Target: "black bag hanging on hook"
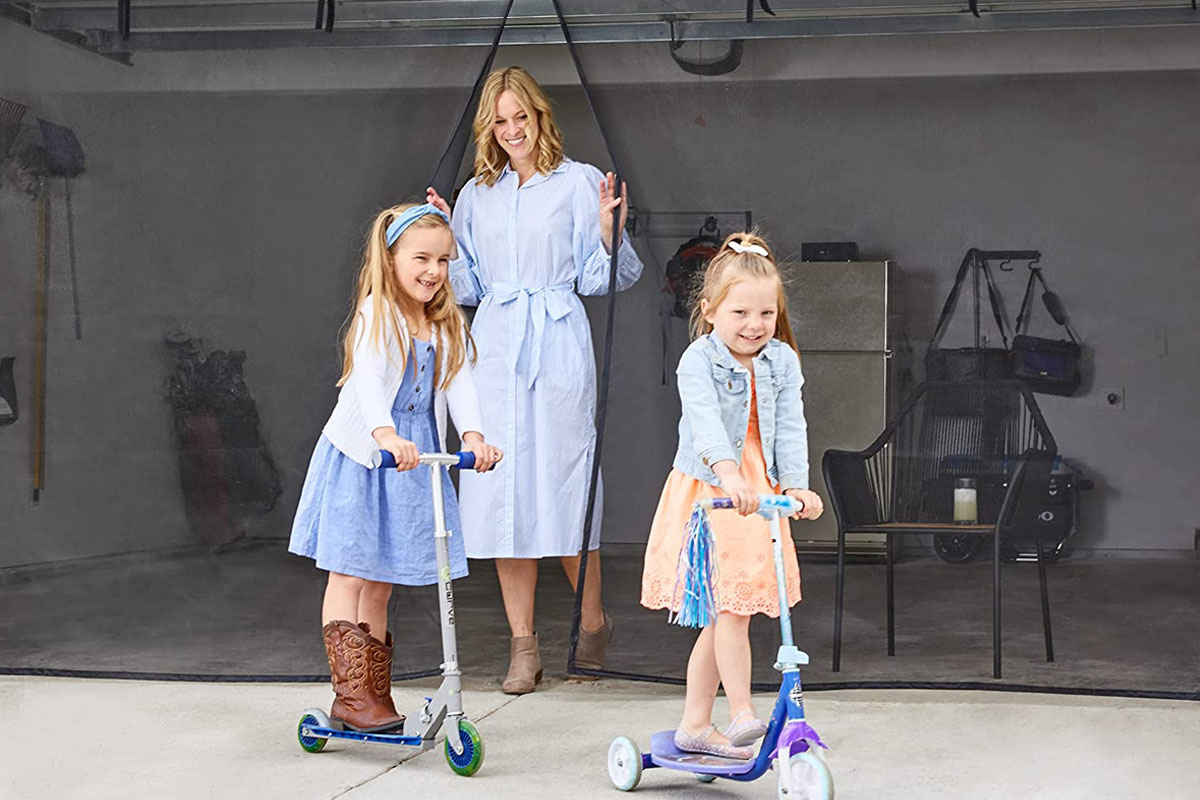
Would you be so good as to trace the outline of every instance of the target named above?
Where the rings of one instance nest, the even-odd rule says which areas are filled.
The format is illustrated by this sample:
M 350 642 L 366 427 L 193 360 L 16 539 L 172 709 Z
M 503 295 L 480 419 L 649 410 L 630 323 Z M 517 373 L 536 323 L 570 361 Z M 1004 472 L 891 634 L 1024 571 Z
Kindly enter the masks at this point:
M 960 382 L 982 380 L 999 380 L 1008 378 L 1008 348 L 1007 323 L 1000 304 L 999 293 L 994 283 L 984 252 L 973 248 L 967 252 L 957 274 L 954 284 L 942 310 L 925 357 L 926 379 Z M 975 321 L 976 347 L 942 349 L 938 345 L 955 308 L 962 285 L 973 268 L 981 270 L 986 280 L 989 303 L 1004 345 L 1004 349 L 984 347 L 980 344 L 978 312 Z M 976 307 L 980 303 L 976 294 Z
M 1022 380 L 1035 392 L 1060 396 L 1072 396 L 1082 384 L 1081 370 L 1082 348 L 1071 326 L 1060 298 L 1048 288 L 1039 268 L 1031 266 L 1029 278 L 1017 322 L 1017 330 L 1013 342 L 1009 363 L 1012 376 Z M 1031 314 L 1035 280 L 1042 285 L 1042 300 L 1055 322 L 1067 331 L 1070 340 L 1059 340 L 1032 336 L 1025 334 Z
M 15 357 L 2 357 L 0 361 L 0 426 L 12 424 L 18 420 L 19 413 L 13 368 Z

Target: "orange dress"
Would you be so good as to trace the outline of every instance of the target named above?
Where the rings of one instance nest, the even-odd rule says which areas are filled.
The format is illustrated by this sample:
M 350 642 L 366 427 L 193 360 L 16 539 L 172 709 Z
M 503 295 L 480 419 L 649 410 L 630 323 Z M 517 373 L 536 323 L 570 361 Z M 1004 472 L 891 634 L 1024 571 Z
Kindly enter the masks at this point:
M 772 552 L 770 524 L 757 514 L 745 518 L 733 510 L 718 510 L 709 513 L 715 548 L 717 577 L 716 596 L 718 611 L 747 616 L 758 613 L 778 618 L 779 604 Z M 654 517 L 645 555 L 641 601 L 646 608 L 678 610 L 679 599 L 676 595 L 678 559 L 694 502 L 701 499 L 727 496 L 720 488 L 673 469 L 668 476 Z M 768 479 L 759 431 L 756 393 L 752 382 L 751 410 L 740 467 L 741 476 L 760 493 L 779 493 Z M 784 520 L 783 554 L 789 607 L 801 600 L 799 567 L 793 543 Z

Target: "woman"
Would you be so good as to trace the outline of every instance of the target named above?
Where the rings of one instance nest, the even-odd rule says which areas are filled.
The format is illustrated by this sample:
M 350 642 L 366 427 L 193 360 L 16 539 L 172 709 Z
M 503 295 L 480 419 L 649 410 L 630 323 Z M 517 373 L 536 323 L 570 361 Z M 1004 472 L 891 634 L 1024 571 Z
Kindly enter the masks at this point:
M 539 558 L 559 557 L 573 587 L 577 585 L 586 501 L 595 441 L 595 366 L 588 320 L 578 295 L 601 295 L 608 290 L 612 225 L 625 226 L 628 200 L 615 196 L 615 177 L 564 156 L 561 136 L 545 93 L 526 71 L 514 66 L 495 71 L 486 79 L 474 123 L 476 175 L 461 191 L 452 220 L 458 251 L 449 274 L 460 303 L 479 306 L 472 328 L 479 352 L 474 378 L 483 399 L 483 435 L 507 454 L 504 470 L 483 480 L 461 475 L 460 506 L 467 556 L 495 559 L 511 633 L 511 661 L 502 689 L 512 695 L 532 692 L 542 673 L 533 612 Z M 589 555 L 576 665 L 601 669 L 613 625 L 601 606 L 599 553 Z M 628 289 L 639 278 L 643 266 L 624 235 L 618 251 L 618 290 Z M 591 541 L 593 550 L 599 546 L 602 505 L 598 492 Z M 429 188 L 428 201 L 449 212 L 447 202 Z

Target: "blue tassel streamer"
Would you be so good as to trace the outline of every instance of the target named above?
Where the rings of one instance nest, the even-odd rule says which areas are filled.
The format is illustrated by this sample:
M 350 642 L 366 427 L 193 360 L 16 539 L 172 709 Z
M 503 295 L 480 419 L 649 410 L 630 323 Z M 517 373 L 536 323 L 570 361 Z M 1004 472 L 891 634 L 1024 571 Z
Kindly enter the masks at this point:
M 686 528 L 677 566 L 677 580 L 673 593 L 672 606 L 674 610 L 669 621 L 684 627 L 703 628 L 714 623 L 717 615 L 716 578 L 716 562 L 713 537 L 707 514 L 703 508 L 696 506 L 693 511 Z

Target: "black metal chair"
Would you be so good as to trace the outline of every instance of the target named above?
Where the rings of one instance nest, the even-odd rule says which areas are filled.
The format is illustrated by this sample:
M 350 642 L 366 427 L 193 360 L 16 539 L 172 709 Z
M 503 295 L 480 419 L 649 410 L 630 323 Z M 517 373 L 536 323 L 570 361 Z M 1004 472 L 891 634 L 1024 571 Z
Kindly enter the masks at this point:
M 863 451 L 828 450 L 823 457 L 823 469 L 830 501 L 838 521 L 838 534 L 833 671 L 840 671 L 846 547 L 847 534 L 883 534 L 886 538 L 888 655 L 895 655 L 894 572 L 896 535 L 945 534 L 993 537 L 993 677 L 1001 678 L 1001 540 L 1012 537 L 1036 541 L 1047 662 L 1054 661 L 1045 570 L 1037 517 L 1057 452 L 1055 442 L 1029 389 L 1020 381 L 975 381 L 921 383 L 878 439 Z M 953 523 L 953 489 L 956 478 L 970 477 L 976 480 L 978 516 L 976 525 Z

